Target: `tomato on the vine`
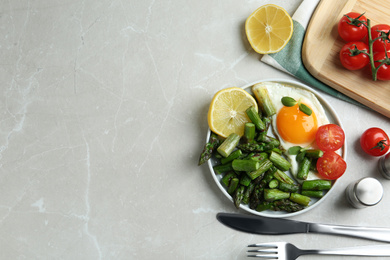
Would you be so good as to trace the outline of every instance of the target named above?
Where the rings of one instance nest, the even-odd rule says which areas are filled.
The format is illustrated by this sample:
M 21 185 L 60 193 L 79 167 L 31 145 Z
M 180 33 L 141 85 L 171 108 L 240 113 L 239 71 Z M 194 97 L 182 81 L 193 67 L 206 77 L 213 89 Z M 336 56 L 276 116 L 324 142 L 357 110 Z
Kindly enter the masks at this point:
M 376 39 L 376 38 L 381 36 L 382 32 L 387 38 L 389 36 L 390 26 L 386 24 L 378 24 L 371 27 L 371 32 L 372 40 Z M 388 40 L 383 40 L 381 37 L 373 42 L 373 50 L 374 54 L 376 52 L 390 51 L 390 41 Z
M 335 124 L 327 124 L 318 128 L 316 135 L 316 142 L 319 149 L 326 152 L 327 151 L 335 151 L 341 148 L 343 145 L 345 141 L 345 134 L 342 128 L 339 126 Z
M 357 70 L 361 69 L 367 65 L 369 64 L 370 60 L 369 56 L 365 53 L 369 53 L 369 48 L 366 43 L 355 41 L 354 41 L 344 45 L 341 50 L 339 55 L 340 59 L 341 62 L 344 67 L 349 70 Z
M 380 66 L 380 67 L 377 72 L 377 79 L 380 80 L 390 80 L 390 59 L 389 61 L 384 63 L 381 65 L 382 61 L 387 60 L 385 59 L 390 58 L 390 51 L 389 53 L 388 51 L 386 56 L 386 52 L 378 52 L 373 55 L 374 62 L 374 66 L 376 67 Z
M 317 166 L 317 169 L 320 176 L 325 179 L 332 180 L 336 179 L 342 176 L 346 170 L 347 166 L 346 162 L 345 162 L 341 156 L 334 152 L 330 151 L 329 152 L 325 152 L 322 157 L 318 158 L 316 166 Z
M 385 131 L 379 128 L 375 127 L 366 130 L 362 135 L 360 139 L 360 144 L 364 152 L 365 152 L 370 155 L 375 156 L 381 156 L 387 153 L 389 149 L 390 145 L 389 137 L 388 136 Z
M 358 41 L 364 38 L 367 34 L 367 28 L 364 24 L 368 23 L 367 22 L 367 18 L 362 14 L 361 14 L 354 12 L 349 12 L 341 18 L 338 24 L 338 32 L 341 38 L 346 41 L 348 42 L 353 41 Z

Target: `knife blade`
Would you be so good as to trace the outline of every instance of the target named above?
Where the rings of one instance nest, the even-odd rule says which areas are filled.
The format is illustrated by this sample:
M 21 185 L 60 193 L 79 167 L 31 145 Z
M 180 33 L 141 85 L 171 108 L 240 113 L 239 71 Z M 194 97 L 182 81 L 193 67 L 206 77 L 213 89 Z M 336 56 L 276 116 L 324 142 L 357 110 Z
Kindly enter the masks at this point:
M 314 233 L 323 234 L 338 235 L 361 238 L 385 242 L 390 242 L 390 228 L 370 227 L 347 226 L 316 223 L 304 222 L 286 219 L 276 218 L 269 218 L 265 217 L 230 213 L 218 213 L 217 218 L 220 222 L 227 226 L 237 230 L 253 234 L 280 235 L 302 233 Z

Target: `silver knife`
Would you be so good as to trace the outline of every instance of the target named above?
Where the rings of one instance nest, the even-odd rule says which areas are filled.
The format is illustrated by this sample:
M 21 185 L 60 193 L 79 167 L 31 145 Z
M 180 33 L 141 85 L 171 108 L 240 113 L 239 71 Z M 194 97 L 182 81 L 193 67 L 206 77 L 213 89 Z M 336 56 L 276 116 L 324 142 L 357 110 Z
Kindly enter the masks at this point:
M 334 225 L 314 223 L 302 222 L 293 220 L 277 218 L 269 218 L 265 217 L 240 214 L 224 213 L 218 213 L 217 218 L 220 222 L 231 228 L 241 231 L 254 234 L 277 235 L 303 233 L 316 233 L 347 236 L 355 237 L 385 242 L 390 242 L 390 228 L 363 227 L 351 226 Z

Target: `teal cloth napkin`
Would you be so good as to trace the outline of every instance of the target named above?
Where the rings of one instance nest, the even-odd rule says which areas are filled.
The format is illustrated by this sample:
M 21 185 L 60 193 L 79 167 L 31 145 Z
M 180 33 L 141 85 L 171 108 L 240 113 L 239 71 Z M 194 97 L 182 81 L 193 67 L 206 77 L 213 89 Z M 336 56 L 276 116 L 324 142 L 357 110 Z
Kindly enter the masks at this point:
M 356 105 L 363 106 L 362 104 L 341 93 L 318 80 L 311 75 L 306 69 L 303 64 L 301 56 L 301 51 L 306 29 L 310 19 L 319 1 L 320 0 L 304 0 L 298 8 L 292 17 L 293 21 L 293 34 L 290 40 L 282 50 L 273 54 L 264 55 L 261 59 L 261 61 L 292 75 L 313 87 L 340 99 Z

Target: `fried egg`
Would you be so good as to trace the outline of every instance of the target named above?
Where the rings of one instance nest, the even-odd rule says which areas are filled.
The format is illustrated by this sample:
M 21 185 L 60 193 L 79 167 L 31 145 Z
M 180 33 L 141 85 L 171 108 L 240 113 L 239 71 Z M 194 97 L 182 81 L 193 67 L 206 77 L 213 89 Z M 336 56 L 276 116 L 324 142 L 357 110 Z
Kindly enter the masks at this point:
M 288 153 L 288 148 L 295 146 L 300 146 L 309 149 L 318 149 L 315 140 L 315 136 L 318 128 L 323 125 L 329 123 L 329 120 L 322 105 L 313 93 L 304 89 L 284 84 L 272 82 L 264 82 L 255 85 L 259 87 L 264 87 L 267 89 L 270 99 L 276 110 L 276 114 L 271 117 L 271 122 L 273 134 L 278 138 L 284 150 L 284 154 L 291 164 L 290 172 L 297 180 L 296 176 L 298 171 L 298 163 L 296 160 L 296 155 L 292 155 Z M 294 106 L 288 107 L 283 105 L 281 101 L 282 97 L 290 97 L 296 100 L 298 102 Z M 310 116 L 306 114 L 299 109 L 299 103 L 304 104 L 312 110 L 312 114 Z M 319 178 L 315 172 L 310 171 L 307 180 Z

